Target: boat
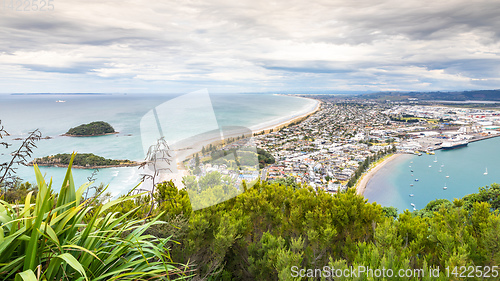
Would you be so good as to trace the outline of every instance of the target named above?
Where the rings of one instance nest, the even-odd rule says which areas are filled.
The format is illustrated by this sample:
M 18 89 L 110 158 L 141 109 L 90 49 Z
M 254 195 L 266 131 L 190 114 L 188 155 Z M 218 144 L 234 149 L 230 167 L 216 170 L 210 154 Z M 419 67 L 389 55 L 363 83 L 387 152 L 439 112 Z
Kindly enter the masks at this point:
M 446 175 L 446 178 L 449 178 L 449 175 Z
M 413 170 L 410 171 L 413 173 Z
M 416 209 L 417 208 L 413 207 L 413 211 L 416 211 Z
M 441 167 L 438 172 L 442 172 L 442 171 Z
M 486 166 L 486 171 L 482 174 L 487 175 L 488 175 L 488 171 Z
M 412 184 L 410 184 L 410 186 L 415 186 Z
M 430 168 L 433 166 L 429 165 L 429 169 Z
M 443 190 L 446 190 L 447 189 L 446 182 L 445 185 L 443 188 Z
M 56 103 L 64 103 L 67 101 L 63 100 L 57 100 Z
M 431 151 L 429 151 L 428 154 L 431 155 L 435 155 L 435 152 Z
M 437 157 L 436 155 L 434 162 L 437 163 L 438 161 L 437 162 Z
M 418 153 L 417 155 L 420 156 L 422 156 L 422 153 Z
M 409 194 L 410 197 L 413 197 L 415 195 L 413 194 Z
M 454 149 L 467 146 L 468 144 L 468 140 L 462 139 L 464 140 L 456 139 L 449 139 L 451 140 L 442 143 L 441 146 L 442 149 L 447 150 Z
M 415 207 L 415 204 L 413 203 L 409 204 L 413 207 Z
M 415 181 L 420 181 L 417 179 L 415 179 Z

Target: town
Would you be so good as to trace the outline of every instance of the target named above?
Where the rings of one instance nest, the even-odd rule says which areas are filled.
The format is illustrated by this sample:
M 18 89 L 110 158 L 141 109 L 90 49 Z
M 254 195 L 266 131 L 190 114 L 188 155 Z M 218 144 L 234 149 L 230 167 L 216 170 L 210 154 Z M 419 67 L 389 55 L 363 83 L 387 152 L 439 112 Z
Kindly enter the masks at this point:
M 356 181 L 369 166 L 385 156 L 392 153 L 431 154 L 437 149 L 447 149 L 466 145 L 470 142 L 496 136 L 500 133 L 500 112 L 495 110 L 428 105 L 419 105 L 418 100 L 410 99 L 406 102 L 396 102 L 348 99 L 330 100 L 315 96 L 321 103 L 320 109 L 301 122 L 294 122 L 282 128 L 254 134 L 252 139 L 238 138 L 219 148 L 214 147 L 201 154 L 201 159 L 217 150 L 226 151 L 222 156 L 241 147 L 245 147 L 248 153 L 250 147 L 254 147 L 254 161 L 246 167 L 238 170 L 234 162 L 203 161 L 192 159 L 189 163 L 191 170 L 196 169 L 201 177 L 212 171 L 218 171 L 237 180 L 251 181 L 259 177 L 263 180 L 284 180 L 298 184 L 304 184 L 333 193 L 344 190 L 354 185 Z M 260 174 L 257 167 L 257 151 L 271 154 L 275 161 L 261 164 Z
M 400 153 L 428 153 L 462 139 L 468 142 L 495 136 L 500 133 L 500 112 L 494 110 L 474 109 L 439 106 L 421 106 L 414 100 L 410 100 L 405 104 L 398 103 L 348 100 L 322 101 L 321 110 L 302 122 L 274 132 L 256 137 L 258 146 L 270 152 L 276 158 L 276 163 L 266 168 L 266 179 L 270 180 L 291 177 L 298 183 L 304 183 L 316 188 L 321 188 L 330 192 L 336 192 L 347 188 L 347 182 L 352 179 L 361 164 L 368 158 L 372 158 L 383 151 L 388 152 L 392 146 Z

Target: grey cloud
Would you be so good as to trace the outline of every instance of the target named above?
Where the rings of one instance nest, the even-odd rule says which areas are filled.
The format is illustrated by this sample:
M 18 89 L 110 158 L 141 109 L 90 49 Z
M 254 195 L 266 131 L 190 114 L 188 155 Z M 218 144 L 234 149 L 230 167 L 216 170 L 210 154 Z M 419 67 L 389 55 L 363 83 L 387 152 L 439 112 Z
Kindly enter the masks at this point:
M 355 71 L 350 66 L 346 66 L 345 63 L 337 63 L 329 61 L 292 61 L 294 62 L 286 61 L 261 61 L 256 63 L 266 69 L 290 72 L 313 73 L 346 73 Z
M 141 74 L 162 77 L 176 77 L 169 82 L 181 84 L 200 83 L 204 85 L 216 85 L 218 80 L 210 81 L 210 74 L 238 72 L 248 66 L 263 76 L 269 74 L 267 85 L 289 87 L 334 87 L 338 85 L 388 85 L 392 87 L 423 87 L 418 83 L 429 83 L 434 87 L 455 87 L 452 82 L 429 78 L 422 72 L 442 69 L 447 74 L 481 79 L 499 77 L 500 2 L 496 0 L 477 1 L 381 0 L 345 1 L 341 0 L 291 1 L 231 1 L 227 0 L 195 1 L 164 1 L 147 4 L 135 13 L 130 12 L 129 3 L 119 6 L 117 11 L 101 22 L 99 18 L 88 19 L 75 13 L 55 12 L 51 14 L 12 13 L 0 18 L 0 53 L 12 54 L 17 51 L 53 51 L 79 54 L 78 62 L 62 67 L 24 63 L 23 67 L 31 71 L 77 75 L 90 80 L 97 76 L 91 69 L 110 70 L 113 74 L 108 79 L 131 79 Z M 342 61 L 327 56 L 328 50 L 339 46 L 357 48 L 346 51 Z M 233 82 L 224 82 L 235 86 L 252 84 L 254 78 L 239 78 Z M 309 45 L 314 50 L 325 50 L 325 54 L 293 54 L 299 50 L 307 50 Z M 68 0 L 76 10 L 82 3 Z M 114 5 L 113 1 L 102 0 L 95 3 Z M 486 82 L 472 82 L 473 85 L 484 86 Z M 278 54 L 276 59 L 269 58 L 269 54 Z M 418 71 L 412 72 L 412 67 L 418 67 Z M 279 50 L 291 46 L 286 51 Z
M 55 73 L 72 74 L 83 74 L 93 72 L 93 69 L 98 68 L 105 64 L 101 62 L 94 62 L 92 63 L 84 63 L 86 64 L 78 63 L 68 67 L 53 67 L 41 65 L 31 64 L 22 64 L 22 66 L 26 68 L 34 71 L 47 72 Z

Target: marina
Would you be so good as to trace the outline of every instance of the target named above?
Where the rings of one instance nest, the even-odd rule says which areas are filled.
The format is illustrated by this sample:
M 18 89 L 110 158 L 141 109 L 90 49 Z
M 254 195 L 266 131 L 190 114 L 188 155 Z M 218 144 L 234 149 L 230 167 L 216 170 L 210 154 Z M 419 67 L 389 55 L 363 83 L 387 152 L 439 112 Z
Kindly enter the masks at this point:
M 446 199 L 452 201 L 456 198 L 460 198 L 468 194 L 477 192 L 478 188 L 500 182 L 500 149 L 500 138 L 488 138 L 478 142 L 471 142 L 468 146 L 450 150 L 435 150 L 435 156 L 425 155 L 421 157 L 410 154 L 404 155 L 389 163 L 375 174 L 368 183 L 364 196 L 371 202 L 376 202 L 384 206 L 395 206 L 401 213 L 406 209 L 412 210 L 414 206 L 408 207 L 412 203 L 416 205 L 415 209 L 424 208 L 431 200 Z M 433 162 L 432 168 L 427 167 Z M 411 165 L 411 171 L 407 167 Z M 437 158 L 438 162 L 434 162 Z

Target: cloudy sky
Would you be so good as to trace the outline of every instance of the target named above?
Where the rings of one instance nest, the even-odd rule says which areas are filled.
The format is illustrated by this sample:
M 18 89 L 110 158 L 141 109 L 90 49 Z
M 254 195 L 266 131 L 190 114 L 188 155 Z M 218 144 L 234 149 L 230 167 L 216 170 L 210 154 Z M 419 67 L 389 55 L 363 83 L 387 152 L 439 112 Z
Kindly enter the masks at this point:
M 500 89 L 500 4 L 498 0 L 476 1 L 464 0 L 386 0 L 314 0 L 310 1 L 212 0 L 109 1 L 105 0 L 51 0 L 55 11 L 14 11 L 0 6 L 0 92 L 129 92 L 179 93 L 206 88 L 211 92 L 332 91 L 445 90 Z

